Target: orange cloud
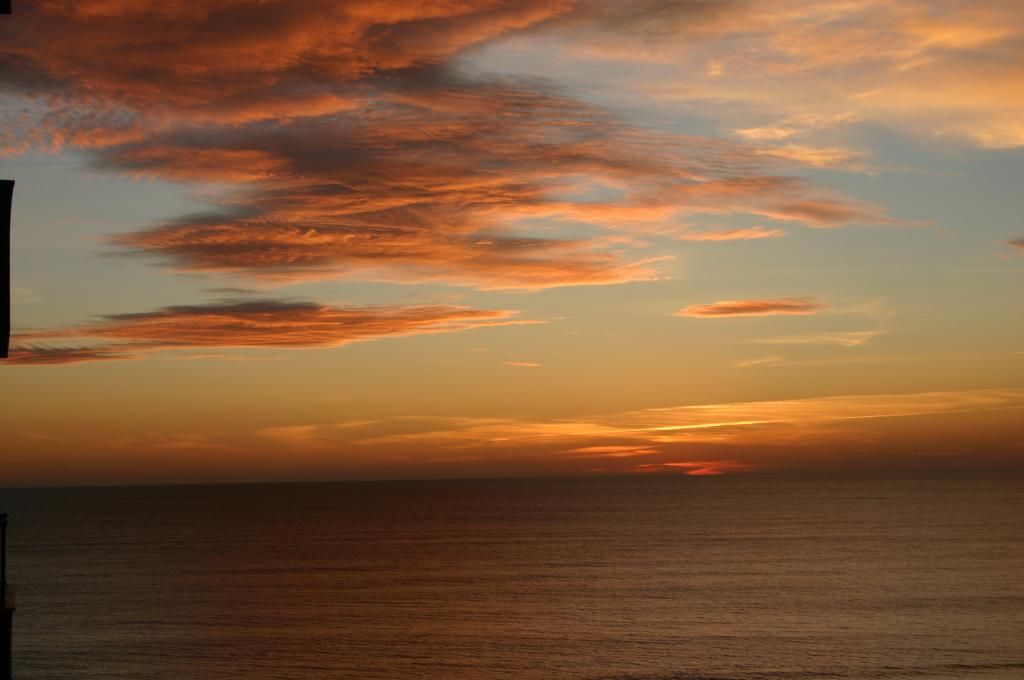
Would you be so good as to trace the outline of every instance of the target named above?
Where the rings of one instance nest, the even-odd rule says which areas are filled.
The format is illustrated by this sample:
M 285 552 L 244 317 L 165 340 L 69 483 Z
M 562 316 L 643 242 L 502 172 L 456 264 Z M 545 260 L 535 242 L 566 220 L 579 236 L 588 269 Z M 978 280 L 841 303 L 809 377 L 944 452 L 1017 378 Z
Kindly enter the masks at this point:
M 883 395 L 851 395 L 820 398 L 654 408 L 575 419 L 527 420 L 492 418 L 407 418 L 404 425 L 417 424 L 413 431 L 356 439 L 353 444 L 399 446 L 404 444 L 442 449 L 457 449 L 485 446 L 507 447 L 557 445 L 566 453 L 597 452 L 610 453 L 630 449 L 656 447 L 659 452 L 675 444 L 799 445 L 823 440 L 862 439 L 864 433 L 849 428 L 854 422 L 963 412 L 1014 411 L 1024 408 L 1024 390 L 1006 389 Z
M 287 414 L 256 414 L 244 424 L 200 432 L 180 432 L 173 425 L 150 431 L 147 425 L 111 421 L 107 437 L 98 437 L 93 430 L 64 433 L 43 427 L 13 432 L 11 444 L 28 453 L 56 447 L 75 454 L 61 460 L 63 474 L 94 475 L 121 472 L 115 479 L 155 479 L 182 462 L 188 449 L 197 449 L 184 475 L 237 474 L 237 460 L 248 461 L 247 474 L 263 479 L 344 477 L 469 476 L 504 474 L 576 474 L 599 468 L 604 474 L 638 474 L 637 465 L 649 465 L 652 472 L 713 471 L 725 461 L 749 466 L 756 472 L 790 471 L 999 470 L 1024 470 L 1024 389 L 991 389 L 932 393 L 856 395 L 754 402 L 687 405 L 567 418 L 491 418 L 411 416 L 339 421 L 330 412 L 311 412 L 307 420 L 290 408 Z M 44 456 L 18 474 L 53 480 L 53 459 Z M 166 449 L 174 458 L 162 458 L 159 452 Z M 139 450 L 155 453 L 140 459 Z M 83 464 L 82 450 L 90 452 Z
M 694 241 L 717 241 L 750 240 L 785 237 L 786 233 L 783 229 L 767 229 L 761 226 L 753 226 L 755 227 L 696 232 L 684 232 L 678 237 L 683 240 Z
M 133 358 L 131 354 L 113 347 L 53 347 L 28 344 L 12 347 L 6 364 L 36 365 L 48 365 L 69 364 Z
M 645 86 L 642 77 L 630 70 L 628 86 L 668 102 L 678 101 L 698 110 L 714 109 L 715 116 L 745 138 L 766 141 L 793 140 L 827 127 L 861 121 L 886 124 L 929 134 L 952 135 L 985 147 L 1006 148 L 1024 146 L 1024 94 L 1018 84 L 1024 79 L 1024 64 L 1019 57 L 1024 36 L 1024 5 L 1015 0 L 976 3 L 935 0 L 864 0 L 856 2 L 821 2 L 817 0 L 751 0 L 713 4 L 715 8 L 695 13 L 691 3 L 643 2 L 646 13 L 635 16 L 624 10 L 621 25 L 579 23 L 577 35 L 565 44 L 580 58 L 670 64 L 681 77 L 668 83 L 662 74 Z M 807 144 L 786 144 L 773 152 L 824 167 L 850 167 L 850 158 L 841 150 L 812 151 Z M 643 18 L 658 15 L 656 23 Z
M 143 176 L 150 175 L 172 180 L 230 182 L 249 182 L 268 178 L 284 169 L 284 160 L 266 151 L 241 149 L 187 148 L 154 145 L 125 148 L 116 155 L 117 164 L 127 172 Z
M 758 151 L 763 154 L 791 160 L 812 167 L 839 169 L 855 171 L 865 170 L 862 161 L 864 153 L 848 149 L 836 147 L 824 147 L 795 144 L 788 144 L 783 146 L 766 147 Z
M 813 298 L 803 297 L 801 298 L 786 298 L 766 300 L 730 300 L 701 305 L 692 305 L 675 312 L 673 316 L 690 317 L 756 316 L 762 316 L 784 314 L 791 315 L 814 314 L 828 307 Z
M 469 47 L 527 27 L 602 24 L 612 15 L 637 20 L 644 14 L 566 0 L 355 2 L 212 0 L 195 6 L 157 1 L 76 3 L 42 0 L 0 27 L 0 56 L 7 63 L 0 89 L 27 102 L 11 123 L 11 151 L 25 151 L 25 144 L 57 149 L 70 145 L 89 148 L 98 167 L 169 181 L 233 183 L 216 210 L 115 237 L 117 246 L 153 255 L 184 270 L 243 274 L 267 280 L 354 278 L 408 282 L 435 280 L 486 289 L 541 289 L 555 286 L 607 284 L 658 278 L 657 257 L 631 257 L 634 244 L 581 235 L 579 225 L 650 235 L 684 231 L 673 226 L 690 213 L 746 213 L 818 227 L 889 220 L 871 206 L 860 205 L 778 172 L 794 159 L 739 143 L 638 130 L 536 82 L 468 78 L 450 61 Z M 703 236 L 703 240 L 768 238 L 780 231 L 749 229 Z M 573 223 L 573 238 L 556 235 L 565 222 Z M 820 164 L 820 155 L 801 163 Z
M 566 453 L 576 454 L 581 457 L 596 457 L 625 458 L 654 455 L 660 452 L 655 448 L 649 447 L 621 445 L 622 446 L 610 445 L 604 446 L 590 446 L 577 448 L 568 450 Z
M 568 0 L 525 0 L 521 2 L 480 2 L 473 0 L 412 0 L 398 4 L 367 0 L 339 3 L 328 0 L 245 2 L 237 0 L 208 0 L 198 4 L 149 0 L 77 3 L 64 0 L 38 0 L 19 8 L 17 19 L 0 26 L 0 51 L 5 63 L 4 81 L 50 99 L 51 113 L 41 121 L 46 129 L 64 131 L 66 140 L 86 144 L 94 131 L 141 124 L 158 127 L 176 121 L 239 123 L 296 116 L 325 115 L 350 109 L 361 100 L 360 88 L 351 85 L 383 73 L 441 63 L 466 47 L 546 19 L 570 9 Z M 65 104 L 87 105 L 87 112 L 71 110 Z
M 781 205 L 776 208 L 770 207 L 763 210 L 762 214 L 780 219 L 802 222 L 811 226 L 824 227 L 830 227 L 852 222 L 895 223 L 895 221 L 878 215 L 872 207 L 825 199 L 807 199 Z
M 1016 239 L 1008 241 L 1007 244 L 1015 248 L 1019 249 L 1024 250 L 1024 238 L 1019 238 L 1021 239 Z
M 1001 451 L 997 457 L 1015 451 L 1019 459 L 1024 389 L 997 389 L 908 394 L 852 395 L 804 399 L 665 407 L 565 419 L 403 417 L 357 431 L 333 429 L 323 433 L 322 446 L 405 455 L 426 449 L 446 455 L 477 456 L 491 460 L 537 458 L 560 460 L 582 472 L 599 458 L 606 471 L 620 472 L 679 470 L 700 474 L 786 467 L 798 459 L 809 465 L 856 464 L 865 455 L 908 455 L 886 433 L 911 431 L 911 457 L 918 454 L 921 440 L 930 438 L 932 449 L 958 455 L 985 456 L 976 445 L 984 433 Z M 838 450 L 851 455 L 845 463 L 834 459 Z M 885 467 L 895 462 L 889 457 L 880 464 Z M 806 456 L 821 457 L 818 464 Z
M 504 310 L 479 310 L 448 306 L 394 307 L 337 307 L 313 303 L 269 300 L 253 300 L 202 305 L 169 307 L 153 312 L 111 315 L 99 323 L 66 329 L 17 334 L 9 364 L 52 364 L 130 358 L 142 352 L 210 347 L 229 348 L 255 347 L 296 348 L 333 347 L 351 342 L 384 337 L 443 332 L 456 332 L 475 328 L 533 322 L 508 319 L 516 312 Z M 66 337 L 85 338 L 115 342 L 91 348 L 49 348 L 23 343 Z
M 860 221 L 886 221 L 863 206 L 827 196 L 797 179 L 763 174 L 757 155 L 735 144 L 628 130 L 599 112 L 566 99 L 483 83 L 447 83 L 363 120 L 303 119 L 268 128 L 243 128 L 165 137 L 158 147 L 132 143 L 101 152 L 99 162 L 106 168 L 163 178 L 245 182 L 221 211 L 115 237 L 117 245 L 161 257 L 184 269 L 241 273 L 268 279 L 366 278 L 400 281 L 440 280 L 488 289 L 535 289 L 567 285 L 616 283 L 656 278 L 655 258 L 629 259 L 630 242 L 591 238 L 562 239 L 529 235 L 527 229 L 549 231 L 565 221 L 639 233 L 681 233 L 682 238 L 713 240 L 768 238 L 784 232 L 760 228 L 697 235 L 666 226 L 688 212 L 745 212 L 822 227 Z M 615 197 L 599 201 L 573 196 L 574 191 L 609 188 Z
M 719 475 L 738 472 L 746 472 L 755 469 L 752 465 L 732 460 L 705 461 L 667 462 L 636 465 L 635 470 L 642 472 L 652 472 L 679 469 L 685 474 L 695 476 L 702 476 Z

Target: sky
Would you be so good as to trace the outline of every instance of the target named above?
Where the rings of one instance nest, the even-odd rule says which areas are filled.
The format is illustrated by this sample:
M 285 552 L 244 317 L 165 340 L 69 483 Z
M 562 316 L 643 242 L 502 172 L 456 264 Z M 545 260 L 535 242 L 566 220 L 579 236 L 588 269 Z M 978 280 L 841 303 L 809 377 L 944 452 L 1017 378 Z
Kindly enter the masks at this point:
M 0 485 L 628 474 L 718 475 L 782 472 L 1023 471 L 1024 455 L 1024 5 L 1016 0 L 573 0 L 33 0 L 0 19 L 0 177 L 16 180 L 12 225 L 12 354 L 0 366 Z

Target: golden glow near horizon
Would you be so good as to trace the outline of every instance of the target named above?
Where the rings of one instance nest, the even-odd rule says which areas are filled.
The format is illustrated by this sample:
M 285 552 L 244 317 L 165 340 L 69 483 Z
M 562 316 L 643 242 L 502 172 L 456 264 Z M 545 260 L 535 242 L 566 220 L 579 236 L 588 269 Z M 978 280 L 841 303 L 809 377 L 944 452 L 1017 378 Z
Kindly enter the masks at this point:
M 704 475 L 783 470 L 1000 469 L 1024 467 L 1024 310 L 1020 304 L 1024 201 L 1024 8 L 1019 2 L 757 0 L 701 2 L 584 0 L 298 3 L 215 0 L 203 3 L 37 0 L 0 21 L 0 175 L 16 179 L 13 252 L 14 351 L 3 367 L 1 484 L 522 474 L 658 473 Z

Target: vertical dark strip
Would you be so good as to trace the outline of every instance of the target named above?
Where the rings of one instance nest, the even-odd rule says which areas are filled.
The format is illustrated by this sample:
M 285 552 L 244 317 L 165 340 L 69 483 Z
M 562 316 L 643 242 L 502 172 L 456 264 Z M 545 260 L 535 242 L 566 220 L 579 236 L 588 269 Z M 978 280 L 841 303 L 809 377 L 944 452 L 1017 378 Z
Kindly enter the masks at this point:
M 11 321 L 10 317 L 11 307 L 10 249 L 11 216 L 14 184 L 14 180 L 0 180 L 0 227 L 3 231 L 0 248 L 0 256 L 2 271 L 0 275 L 3 279 L 5 289 L 0 306 L 0 314 L 3 326 L 0 341 L 0 358 L 7 358 L 9 352 Z
M 11 305 L 10 266 L 10 225 L 14 180 L 0 180 L 0 227 L 3 231 L 0 248 L 0 259 L 2 259 L 2 275 L 5 282 L 6 292 L 3 296 L 3 301 L 0 305 L 0 314 L 3 326 L 0 341 L 0 358 L 7 358 L 9 354 L 10 334 L 10 309 Z M 11 0 L 0 0 L 0 15 L 10 15 L 12 11 Z
M 8 602 L 6 576 L 6 540 L 7 514 L 0 514 L 0 588 L 3 592 L 3 596 L 0 602 L 0 680 L 13 680 L 13 619 L 14 607 L 13 596 Z
M 6 540 L 7 514 L 0 514 L 0 592 L 0 608 L 6 607 Z

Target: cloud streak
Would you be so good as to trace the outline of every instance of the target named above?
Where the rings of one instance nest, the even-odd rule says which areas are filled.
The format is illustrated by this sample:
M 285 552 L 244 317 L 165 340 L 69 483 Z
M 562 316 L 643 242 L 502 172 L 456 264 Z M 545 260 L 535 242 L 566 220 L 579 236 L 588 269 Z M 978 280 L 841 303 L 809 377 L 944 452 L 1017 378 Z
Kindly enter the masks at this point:
M 696 476 L 710 476 L 750 471 L 754 469 L 753 465 L 732 460 L 713 460 L 711 461 L 696 461 L 674 462 L 650 463 L 637 465 L 634 469 L 638 472 L 680 471 L 687 475 Z
M 476 310 L 455 306 L 379 307 L 339 307 L 314 303 L 271 300 L 246 300 L 213 304 L 169 307 L 150 312 L 110 315 L 98 323 L 71 328 L 23 333 L 16 336 L 9 363 L 42 365 L 133 358 L 142 353 L 167 350 L 206 348 L 303 348 L 334 347 L 352 342 L 425 333 L 456 332 L 482 327 L 512 325 L 535 322 L 511 319 L 515 312 L 504 310 Z M 44 347 L 37 342 L 65 338 L 89 339 L 106 343 L 92 347 Z
M 701 318 L 708 318 L 746 316 L 794 315 L 816 314 L 828 307 L 814 298 L 805 297 L 760 300 L 729 300 L 699 305 L 691 305 L 675 312 L 673 316 Z
M 344 445 L 369 450 L 387 450 L 394 455 L 426 448 L 434 452 L 494 458 L 514 455 L 558 459 L 588 467 L 598 460 L 608 472 L 676 471 L 692 474 L 713 474 L 788 467 L 808 455 L 822 456 L 822 462 L 805 461 L 807 465 L 829 464 L 835 451 L 855 447 L 860 457 L 868 451 L 895 456 L 900 444 L 885 439 L 907 430 L 934 434 L 933 449 L 976 455 L 979 425 L 957 430 L 956 418 L 987 424 L 998 443 L 1012 441 L 1021 430 L 1019 413 L 1024 407 L 1024 392 L 1018 388 L 901 394 L 846 395 L 805 399 L 693 405 L 638 410 L 566 419 L 408 417 L 358 430 L 329 428 L 321 432 L 320 445 L 330 447 Z M 916 434 L 910 439 L 919 446 L 922 438 Z
M 110 346 L 86 347 L 64 346 L 47 346 L 28 343 L 14 346 L 11 350 L 9 356 L 4 363 L 8 365 L 52 365 L 73 364 L 102 361 L 130 359 L 134 358 L 130 348 L 121 349 Z
M 784 357 L 776 355 L 768 356 L 743 360 L 732 363 L 733 368 L 740 369 L 752 367 L 777 364 L 784 361 Z
M 757 342 L 767 344 L 798 345 L 826 345 L 846 347 L 857 347 L 863 345 L 877 337 L 883 335 L 883 331 L 870 330 L 868 331 L 845 331 L 812 333 L 771 337 L 758 340 Z
M 679 238 L 688 241 L 737 241 L 781 238 L 787 234 L 783 229 L 771 229 L 760 226 L 745 228 L 702 231 L 686 232 L 680 234 Z

